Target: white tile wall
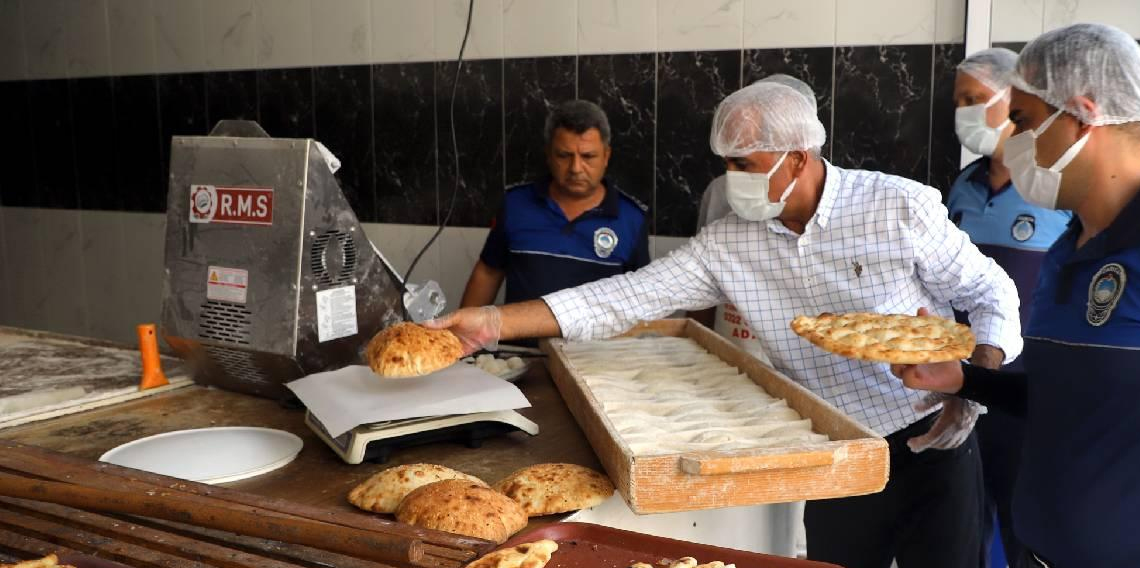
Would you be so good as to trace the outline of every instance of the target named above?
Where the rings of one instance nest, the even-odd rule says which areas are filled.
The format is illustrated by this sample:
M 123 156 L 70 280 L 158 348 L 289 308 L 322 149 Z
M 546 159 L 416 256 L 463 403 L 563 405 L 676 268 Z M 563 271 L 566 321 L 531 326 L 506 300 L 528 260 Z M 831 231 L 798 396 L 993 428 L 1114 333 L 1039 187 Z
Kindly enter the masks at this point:
M 135 326 L 141 323 L 158 323 L 161 319 L 161 305 L 164 265 L 165 227 L 165 215 L 152 213 L 121 213 L 124 239 L 131 253 L 125 257 L 125 264 L 123 272 L 127 277 L 124 287 L 128 294 L 124 307 L 124 316 L 132 334 Z
M 936 16 L 935 41 L 939 43 L 963 43 L 965 34 L 966 0 L 936 0 Z
M 33 209 L 13 208 L 5 208 L 4 223 L 5 263 L 6 271 L 18 276 L 8 281 L 9 302 L 8 300 L 7 324 L 19 327 L 42 327 L 42 319 L 38 314 L 39 307 L 34 303 L 33 298 L 41 284 L 41 275 L 45 274 L 44 257 L 40 252 L 37 218 Z
M 156 53 L 158 69 L 164 72 L 189 72 L 207 70 L 202 0 L 154 0 L 156 28 Z
M 379 63 L 435 61 L 436 57 L 435 30 L 436 8 L 434 1 L 407 2 L 403 0 L 371 0 L 372 42 L 372 61 Z
M 1044 0 L 1043 29 L 1049 30 L 1080 22 L 1093 22 L 1110 24 L 1120 28 L 1136 38 L 1140 38 L 1140 7 L 1135 0 Z
M 991 13 L 991 39 L 992 43 L 1009 42 L 1022 42 L 1030 40 L 1043 32 L 1044 0 L 992 0 Z
M 371 48 L 372 7 L 369 0 L 312 0 L 313 60 L 315 65 L 344 65 L 365 64 L 370 62 Z
M 111 72 L 116 75 L 129 75 L 153 73 L 157 71 L 156 44 L 154 5 L 152 0 L 108 0 L 107 11 L 111 49 Z
M 11 317 L 11 309 L 10 305 L 13 300 L 12 294 L 10 288 L 14 278 L 14 271 L 8 263 L 5 242 L 6 236 L 4 228 L 4 217 L 6 211 L 4 207 L 0 206 L 0 326 L 5 325 L 9 325 L 9 321 Z
M 579 53 L 587 54 L 629 53 L 652 52 L 657 51 L 657 0 L 578 0 L 578 15 L 577 20 Z
M 576 1 L 556 0 L 503 0 L 503 22 L 504 52 L 506 57 L 530 57 L 574 55 L 578 52 L 578 42 L 576 25 L 578 5 Z
M 682 245 L 690 239 L 686 237 L 650 236 L 651 253 L 653 259 L 661 258 L 665 256 Z
M 376 224 L 364 224 L 365 232 L 401 277 L 407 277 L 406 271 L 416 254 L 420 251 L 437 227 L 420 225 Z M 428 280 L 440 281 L 440 241 L 439 238 L 421 259 L 412 274 L 411 283 L 422 283 Z
M 24 47 L 23 33 L 24 27 L 20 0 L 0 0 L 0 81 L 7 80 L 21 80 L 26 78 L 27 66 Z
M 256 41 L 253 0 L 203 0 L 203 25 L 207 67 L 212 70 L 249 69 L 256 67 L 255 47 Z
M 23 20 L 23 35 L 27 61 L 27 70 L 30 78 L 50 78 L 66 76 L 66 42 L 64 26 L 64 17 L 65 9 L 64 0 L 22 0 L 21 5 Z
M 459 307 L 467 281 L 478 258 L 490 229 L 484 228 L 456 228 L 447 228 L 440 236 L 442 243 L 440 284 L 448 301 L 448 311 Z
M 69 77 L 104 76 L 110 74 L 110 46 L 106 0 L 70 0 L 67 5 L 64 15 L 64 23 L 67 69 Z
M 477 0 L 474 4 L 470 33 L 464 59 L 494 59 L 503 57 L 503 13 L 502 0 Z M 436 60 L 454 60 L 459 52 L 465 29 L 469 2 L 465 0 L 435 0 L 435 36 Z
M 743 46 L 747 49 L 833 46 L 835 42 L 836 26 L 836 0 L 744 0 Z
M 740 49 L 742 45 L 744 5 L 742 0 L 720 0 L 704 2 L 693 2 L 689 0 L 658 0 L 657 13 L 658 49 L 662 51 L 684 51 Z
M 935 26 L 936 0 L 839 0 L 837 4 L 836 24 L 837 28 L 836 40 L 838 45 L 882 45 L 927 44 L 934 42 Z
M 127 303 L 131 301 L 128 285 L 132 277 L 126 267 L 130 255 L 123 254 L 127 246 L 123 233 L 123 212 L 84 211 L 81 217 L 83 228 L 83 266 L 88 300 L 89 334 L 97 338 L 130 342 L 133 338 L 133 327 L 128 315 Z
M 76 335 L 88 335 L 88 311 L 89 301 L 82 255 L 83 233 L 79 210 L 35 210 L 34 216 L 37 220 L 39 251 L 44 259 L 43 272 L 39 273 L 32 301 L 40 307 L 38 315 L 43 327 L 52 331 Z
M 254 22 L 256 30 L 256 62 L 258 68 L 280 68 L 307 67 L 313 65 L 313 27 L 312 23 L 313 9 L 310 0 L 254 0 Z

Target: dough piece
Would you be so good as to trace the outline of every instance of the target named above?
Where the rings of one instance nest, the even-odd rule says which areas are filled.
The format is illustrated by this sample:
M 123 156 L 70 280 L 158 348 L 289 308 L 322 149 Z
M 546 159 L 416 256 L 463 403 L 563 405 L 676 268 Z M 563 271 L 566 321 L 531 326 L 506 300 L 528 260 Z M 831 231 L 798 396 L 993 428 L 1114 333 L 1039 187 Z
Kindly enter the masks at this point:
M 380 513 L 394 513 L 402 499 L 416 489 L 425 485 L 447 479 L 460 479 L 487 486 L 485 482 L 475 477 L 440 465 L 420 463 L 392 467 L 377 473 L 351 490 L 347 498 L 352 504 L 364 510 Z
M 545 539 L 535 542 L 520 544 L 514 547 L 493 552 L 486 555 L 469 564 L 465 568 L 543 568 L 551 558 L 552 553 L 558 549 L 558 544 L 554 541 Z
M 30 560 L 21 562 L 14 564 L 0 564 L 0 568 L 75 568 L 69 565 L 64 565 L 58 564 L 58 557 L 54 554 L 50 554 L 40 559 Z
M 886 315 L 873 313 L 854 313 L 838 315 L 825 313 L 817 317 L 797 316 L 790 325 L 796 333 L 824 350 L 853 359 L 899 364 L 915 364 L 951 361 L 969 357 L 975 346 L 975 338 L 968 326 L 937 316 Z
M 549 463 L 530 466 L 514 472 L 495 484 L 495 489 L 517 502 L 530 517 L 560 513 L 592 507 L 603 502 L 613 494 L 614 486 L 606 476 L 589 468 L 573 464 Z
M 455 363 L 462 356 L 462 347 L 458 338 L 449 330 L 431 330 L 413 323 L 401 322 L 387 328 L 376 335 L 367 346 L 366 352 L 369 365 L 379 376 L 387 378 L 397 378 L 421 376 L 443 369 Z
M 428 484 L 413 491 L 401 502 L 396 512 L 396 519 L 403 523 L 489 540 L 500 544 L 525 527 L 528 521 L 526 514 L 515 501 L 479 483 L 457 479 L 451 479 Z
M 523 368 L 527 365 L 522 358 L 516 356 L 507 359 L 507 363 L 510 370 L 515 370 Z
M 697 560 L 691 557 L 683 557 L 670 564 L 669 568 L 696 568 L 697 564 Z

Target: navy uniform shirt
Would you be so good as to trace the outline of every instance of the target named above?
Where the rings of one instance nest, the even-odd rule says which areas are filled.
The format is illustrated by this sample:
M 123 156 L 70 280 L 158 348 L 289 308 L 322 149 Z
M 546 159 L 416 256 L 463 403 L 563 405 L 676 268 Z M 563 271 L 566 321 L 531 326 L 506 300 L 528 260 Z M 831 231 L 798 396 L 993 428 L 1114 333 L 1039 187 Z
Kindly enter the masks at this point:
M 1027 373 L 1027 427 L 1020 471 L 1014 497 L 1015 531 L 1031 549 L 1060 566 L 1140 566 L 1140 197 L 1127 205 L 1110 227 L 1076 250 L 1076 241 L 1082 227 L 1077 219 L 1045 256 L 1025 337 L 1024 359 Z
M 536 299 L 550 293 L 637 269 L 649 263 L 648 239 L 649 221 L 646 206 L 617 189 L 610 180 L 603 180 L 605 195 L 599 206 L 584 213 L 572 221 L 568 220 L 561 208 L 549 195 L 550 178 L 539 182 L 517 186 L 508 190 L 480 257 L 486 265 L 505 272 L 506 284 L 505 301 L 509 303 Z
M 994 259 L 1013 279 L 1020 299 L 1021 321 L 1023 329 L 1028 323 L 1033 295 L 1042 261 L 1047 250 L 1065 230 L 1072 217 L 1071 212 L 1050 210 L 1027 203 L 1009 182 L 996 192 L 992 191 L 988 178 L 990 158 L 983 157 L 966 166 L 955 181 L 949 194 L 947 208 L 952 221 L 967 234 L 982 253 Z

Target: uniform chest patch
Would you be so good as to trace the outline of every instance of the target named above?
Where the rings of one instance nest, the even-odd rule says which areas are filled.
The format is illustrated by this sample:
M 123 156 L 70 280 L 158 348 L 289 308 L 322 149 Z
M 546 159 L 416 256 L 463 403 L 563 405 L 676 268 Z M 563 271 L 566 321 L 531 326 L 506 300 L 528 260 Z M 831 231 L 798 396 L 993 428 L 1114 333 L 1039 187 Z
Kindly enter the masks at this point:
M 1032 238 L 1035 232 L 1035 217 L 1032 215 L 1018 215 L 1011 227 L 1011 235 L 1014 240 L 1018 242 L 1024 242 Z
M 1091 280 L 1089 287 L 1086 318 L 1089 324 L 1095 326 L 1100 326 L 1107 322 L 1124 291 L 1127 280 L 1126 272 L 1123 266 L 1117 263 L 1110 263 L 1100 268 Z
M 603 227 L 596 230 L 594 234 L 594 246 L 595 254 L 600 258 L 607 258 L 612 254 L 618 243 L 618 238 L 615 232 L 611 229 L 607 227 Z

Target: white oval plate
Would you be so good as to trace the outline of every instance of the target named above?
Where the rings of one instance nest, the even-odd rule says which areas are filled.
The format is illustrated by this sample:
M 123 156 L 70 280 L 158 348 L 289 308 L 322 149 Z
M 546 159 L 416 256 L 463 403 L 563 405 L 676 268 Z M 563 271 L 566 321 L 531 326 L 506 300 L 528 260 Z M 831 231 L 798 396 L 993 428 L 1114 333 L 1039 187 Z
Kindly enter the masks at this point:
M 279 430 L 255 427 L 218 427 L 169 432 L 140 439 L 119 446 L 103 454 L 100 461 L 182 479 L 210 484 L 224 483 L 257 476 L 282 467 L 291 462 L 301 450 L 303 443 L 295 434 Z

